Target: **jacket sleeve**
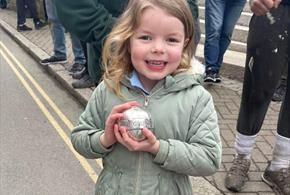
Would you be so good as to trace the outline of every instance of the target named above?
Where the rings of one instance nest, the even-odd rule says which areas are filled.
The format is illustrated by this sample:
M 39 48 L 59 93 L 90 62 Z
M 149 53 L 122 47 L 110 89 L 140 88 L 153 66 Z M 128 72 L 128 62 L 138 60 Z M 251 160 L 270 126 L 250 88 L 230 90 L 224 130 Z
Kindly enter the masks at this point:
M 88 43 L 94 42 L 101 43 L 106 35 L 110 32 L 115 21 L 115 20 L 105 7 L 97 0 L 55 0 L 56 7 L 58 16 L 65 28 L 70 32 L 74 34 L 81 40 Z
M 73 146 L 77 152 L 86 158 L 93 159 L 97 158 L 101 158 L 113 150 L 113 146 L 107 149 L 102 146 L 100 142 L 100 137 L 104 131 L 102 127 L 104 127 L 104 118 L 102 115 L 102 103 L 100 97 L 102 93 L 100 89 L 100 84 L 95 90 L 90 99 L 88 103 L 84 112 L 80 116 L 78 125 L 74 129 L 71 134 L 71 141 Z
M 161 164 L 161 167 L 179 173 L 194 176 L 206 176 L 211 175 L 216 172 L 220 165 L 221 161 L 221 151 L 222 149 L 219 131 L 217 116 L 211 95 L 207 91 L 203 90 L 202 94 L 197 100 L 196 104 L 193 108 L 193 112 L 191 116 L 191 123 L 186 142 L 172 139 L 166 140 L 160 140 L 160 149 L 155 157 L 154 162 Z

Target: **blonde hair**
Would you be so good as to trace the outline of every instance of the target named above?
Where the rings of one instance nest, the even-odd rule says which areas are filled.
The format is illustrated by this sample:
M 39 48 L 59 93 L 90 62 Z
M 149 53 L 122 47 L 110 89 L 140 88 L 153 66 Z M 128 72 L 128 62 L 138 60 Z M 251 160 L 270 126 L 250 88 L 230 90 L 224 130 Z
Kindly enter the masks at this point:
M 127 75 L 133 71 L 133 68 L 129 51 L 129 47 L 130 39 L 134 32 L 138 27 L 141 15 L 144 10 L 150 7 L 157 7 L 162 9 L 166 11 L 166 12 L 180 20 L 184 26 L 185 38 L 189 40 L 183 51 L 182 56 L 181 62 L 177 70 L 178 73 L 182 70 L 187 70 L 191 68 L 190 61 L 193 55 L 193 45 L 194 47 L 193 38 L 194 33 L 193 24 L 193 17 L 186 0 L 130 0 L 126 9 L 117 21 L 111 32 L 108 36 L 106 40 L 102 54 L 102 58 L 105 71 L 103 77 L 104 81 L 109 88 L 117 95 L 122 97 L 120 90 L 120 83 L 123 78 Z

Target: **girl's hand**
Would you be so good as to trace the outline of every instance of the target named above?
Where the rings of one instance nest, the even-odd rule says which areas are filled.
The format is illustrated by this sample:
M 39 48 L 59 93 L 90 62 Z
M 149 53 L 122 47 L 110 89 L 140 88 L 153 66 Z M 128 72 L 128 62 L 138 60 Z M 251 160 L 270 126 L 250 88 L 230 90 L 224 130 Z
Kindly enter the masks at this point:
M 145 128 L 142 129 L 142 131 L 145 137 L 145 140 L 139 141 L 132 139 L 128 133 L 126 128 L 121 126 L 116 125 L 114 129 L 115 136 L 118 142 L 119 142 L 127 148 L 128 148 L 129 151 L 142 151 L 149 152 L 153 154 L 157 154 L 159 150 L 160 143 L 159 140 L 157 140 L 154 134 L 149 129 Z
M 114 126 L 116 126 L 117 121 L 123 117 L 123 112 L 128 109 L 134 106 L 138 106 L 139 105 L 138 102 L 134 101 L 130 101 L 132 102 L 129 102 L 115 106 L 113 108 L 111 112 L 106 121 L 105 126 L 104 134 L 101 135 L 100 140 L 101 144 L 106 148 L 110 147 L 111 146 L 117 141 L 114 132 Z

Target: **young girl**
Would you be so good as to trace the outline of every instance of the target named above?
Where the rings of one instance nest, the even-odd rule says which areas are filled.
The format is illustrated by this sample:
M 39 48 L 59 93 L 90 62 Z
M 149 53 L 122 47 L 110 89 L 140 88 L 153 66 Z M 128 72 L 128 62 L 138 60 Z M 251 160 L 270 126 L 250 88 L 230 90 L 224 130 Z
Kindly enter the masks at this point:
M 221 159 L 221 144 L 216 113 L 211 96 L 196 80 L 190 69 L 191 67 L 190 61 L 192 57 L 192 38 L 194 33 L 191 13 L 185 0 L 131 0 L 127 8 L 108 37 L 104 47 L 103 56 L 105 68 L 104 80 L 95 90 L 84 112 L 80 117 L 79 123 L 72 133 L 72 142 L 76 150 L 86 158 L 102 158 L 104 168 L 98 178 L 96 186 L 96 194 L 105 195 L 140 195 L 188 195 L 192 194 L 191 184 L 188 176 L 204 176 L 213 174 L 219 167 Z M 130 137 L 126 128 L 118 125 L 118 120 L 123 118 L 123 112 L 134 106 L 138 106 L 150 113 L 154 124 L 152 129 L 143 128 L 142 131 L 146 139 L 138 142 Z

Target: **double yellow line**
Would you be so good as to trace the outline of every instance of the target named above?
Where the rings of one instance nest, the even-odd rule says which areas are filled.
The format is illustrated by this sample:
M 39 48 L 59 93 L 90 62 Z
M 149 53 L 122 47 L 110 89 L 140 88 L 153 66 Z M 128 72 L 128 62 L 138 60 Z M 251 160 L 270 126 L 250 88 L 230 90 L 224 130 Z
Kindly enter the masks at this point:
M 78 154 L 74 149 L 70 141 L 69 136 L 65 132 L 57 121 L 52 115 L 39 98 L 34 92 L 28 83 L 17 69 L 16 66 L 23 72 L 26 77 L 32 84 L 39 93 L 45 99 L 48 104 L 70 130 L 72 130 L 74 126 L 66 116 L 62 112 L 50 98 L 47 94 L 24 67 L 14 56 L 0 40 L 0 52 L 3 57 L 15 74 L 27 91 L 43 113 L 66 144 L 70 150 L 75 156 L 93 181 L 95 183 L 98 177 L 96 173 L 86 159 Z M 101 166 L 100 160 L 97 160 L 97 165 Z

